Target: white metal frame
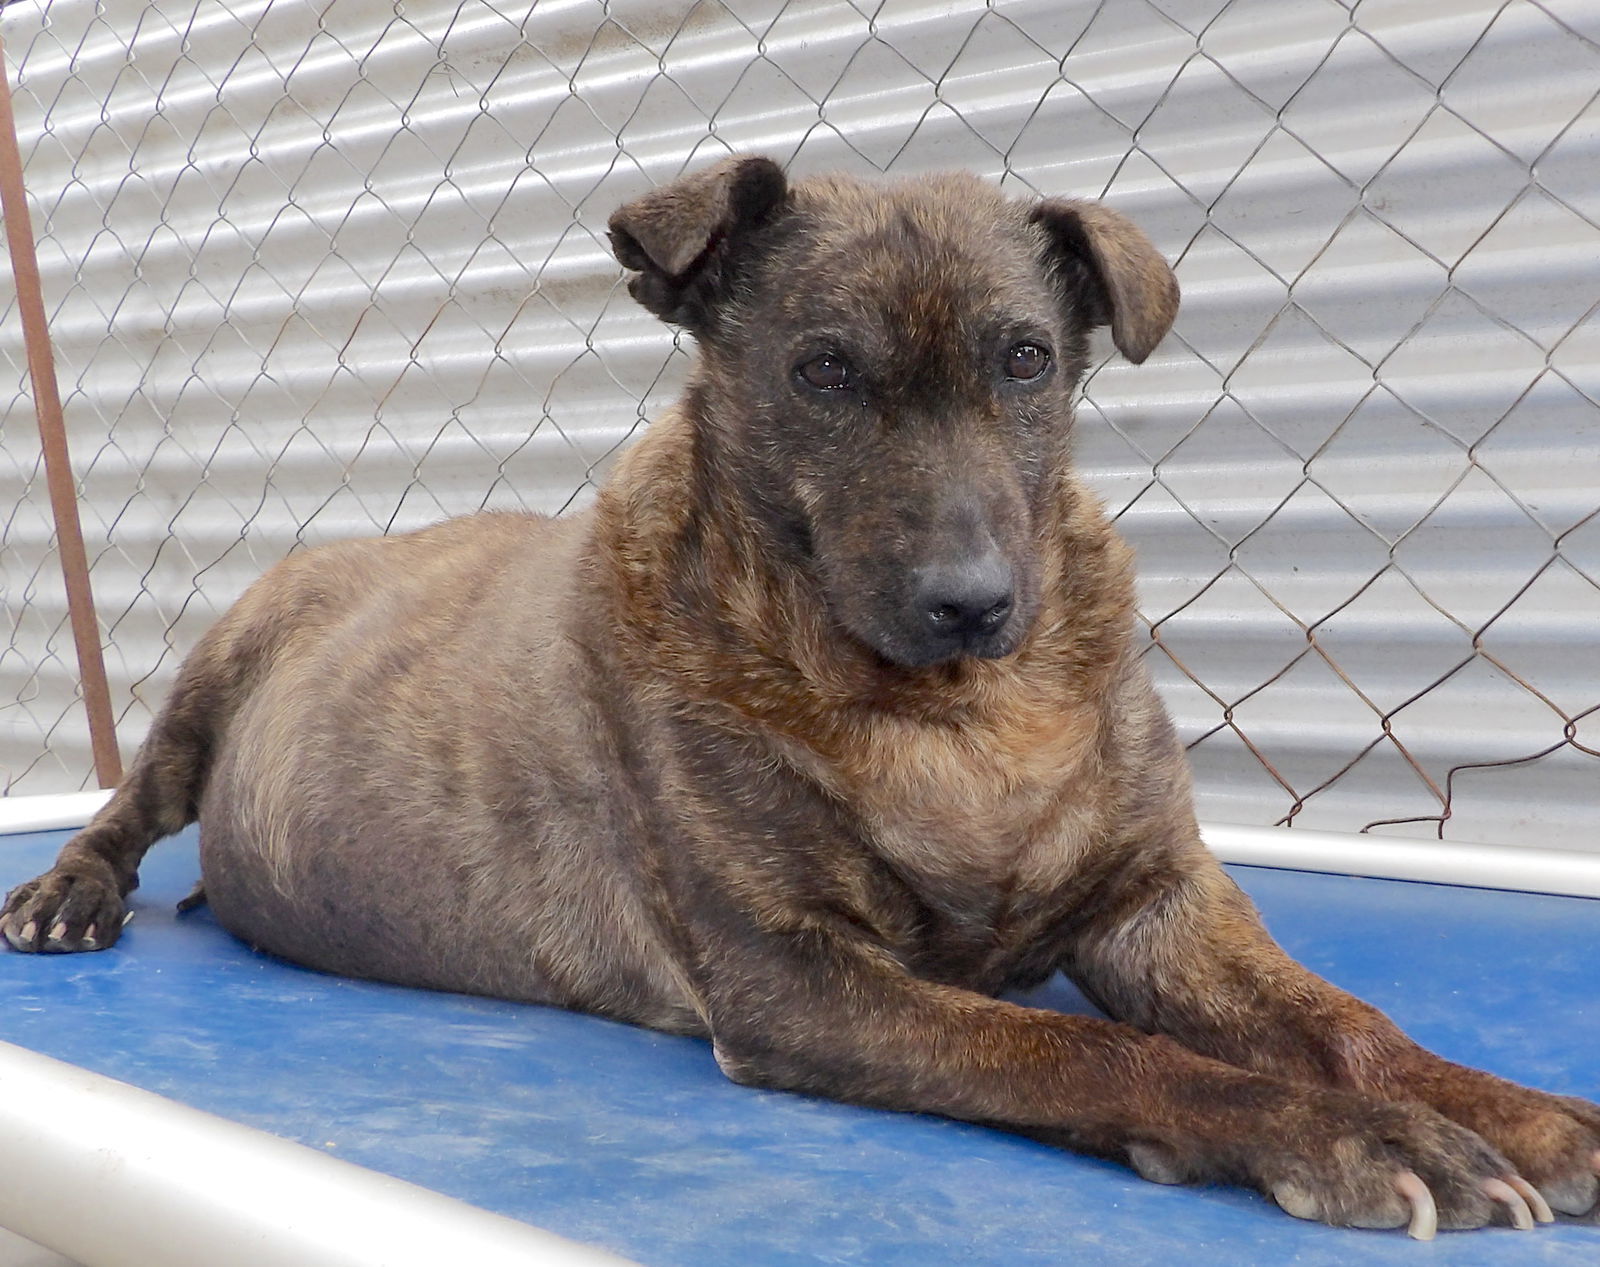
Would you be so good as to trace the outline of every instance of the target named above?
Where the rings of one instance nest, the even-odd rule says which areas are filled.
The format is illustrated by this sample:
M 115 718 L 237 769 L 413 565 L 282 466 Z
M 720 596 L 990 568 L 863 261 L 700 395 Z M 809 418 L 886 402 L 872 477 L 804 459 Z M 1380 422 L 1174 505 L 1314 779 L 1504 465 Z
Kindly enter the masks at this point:
M 1563 850 L 1255 826 L 1202 824 L 1202 836 L 1213 852 L 1225 862 L 1316 872 L 1428 882 L 1505 890 L 1600 898 L 1600 854 Z
M 0 1225 L 90 1267 L 216 1267 L 430 1267 L 459 1262 L 484 1267 L 624 1267 L 629 1261 L 453 1199 L 13 1045 L 0 1042 L 0 1139 L 13 1163 L 0 1187 Z

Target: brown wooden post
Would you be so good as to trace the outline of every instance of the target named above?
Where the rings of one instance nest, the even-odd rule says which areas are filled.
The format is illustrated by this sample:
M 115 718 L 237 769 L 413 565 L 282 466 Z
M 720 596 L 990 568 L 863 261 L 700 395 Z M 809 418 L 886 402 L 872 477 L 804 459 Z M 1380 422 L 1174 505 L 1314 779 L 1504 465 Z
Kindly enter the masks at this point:
M 56 533 L 57 551 L 61 562 L 96 773 L 101 788 L 114 786 L 121 778 L 122 770 L 77 504 L 77 500 L 44 305 L 3 45 L 0 41 L 0 206 L 3 212 Z

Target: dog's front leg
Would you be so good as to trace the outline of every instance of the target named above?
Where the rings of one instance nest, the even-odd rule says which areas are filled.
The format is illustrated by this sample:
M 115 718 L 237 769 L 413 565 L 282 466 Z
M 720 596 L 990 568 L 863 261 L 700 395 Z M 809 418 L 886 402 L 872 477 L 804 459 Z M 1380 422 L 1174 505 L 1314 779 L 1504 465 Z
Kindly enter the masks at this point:
M 1199 1055 L 1171 1040 L 1115 1022 L 1030 1009 L 915 977 L 852 916 L 767 907 L 746 917 L 725 905 L 701 908 L 694 935 L 697 984 L 722 1068 L 735 1080 L 893 1109 L 928 1112 L 1000 1126 L 1132 1164 L 1148 1177 L 1166 1181 L 1222 1181 L 1255 1186 L 1296 1214 L 1350 1226 L 1409 1226 L 1419 1236 L 1431 1235 L 1435 1224 L 1472 1228 L 1505 1217 L 1502 1197 L 1532 1220 L 1505 1184 L 1514 1172 L 1499 1154 L 1476 1135 L 1430 1109 L 1254 1072 Z
M 1412 1042 L 1381 1012 L 1334 987 L 1290 959 L 1264 930 L 1254 908 L 1196 840 L 1167 858 L 1178 865 L 1145 868 L 1139 880 L 1123 878 L 1100 914 L 1077 938 L 1065 968 L 1111 1014 L 1143 1030 L 1170 1035 L 1192 1050 L 1232 1064 L 1313 1085 L 1347 1089 L 1401 1103 L 1422 1103 L 1476 1132 L 1512 1163 L 1519 1177 L 1510 1179 L 1538 1217 L 1549 1218 L 1544 1202 L 1565 1213 L 1582 1216 L 1594 1209 L 1600 1182 L 1600 1107 L 1579 1099 L 1549 1095 L 1443 1060 Z

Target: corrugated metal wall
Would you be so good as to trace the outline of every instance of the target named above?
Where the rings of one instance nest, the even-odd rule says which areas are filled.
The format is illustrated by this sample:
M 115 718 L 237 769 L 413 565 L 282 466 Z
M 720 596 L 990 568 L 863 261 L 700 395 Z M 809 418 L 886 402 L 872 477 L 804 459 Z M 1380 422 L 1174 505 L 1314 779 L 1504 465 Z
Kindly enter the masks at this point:
M 1080 459 L 1140 549 L 1152 656 L 1194 755 L 1207 818 L 1433 833 L 1459 838 L 1600 849 L 1600 102 L 1600 10 L 1589 0 L 1182 0 L 565 2 L 196 0 L 155 4 L 9 5 L 3 21 L 124 749 L 132 750 L 184 649 L 253 576 L 299 543 L 409 527 L 484 505 L 558 510 L 587 498 L 615 448 L 676 390 L 686 356 L 622 291 L 600 229 L 615 204 L 731 149 L 762 149 L 802 171 L 973 168 L 1028 191 L 1104 196 L 1138 219 L 1177 264 L 1187 300 L 1175 334 L 1144 368 L 1108 361 L 1089 382 L 1079 432 Z M 0 442 L 1 584 L 14 627 L 0 655 L 0 764 L 14 793 L 82 786 L 89 767 L 13 311 L 0 329 L 9 395 Z

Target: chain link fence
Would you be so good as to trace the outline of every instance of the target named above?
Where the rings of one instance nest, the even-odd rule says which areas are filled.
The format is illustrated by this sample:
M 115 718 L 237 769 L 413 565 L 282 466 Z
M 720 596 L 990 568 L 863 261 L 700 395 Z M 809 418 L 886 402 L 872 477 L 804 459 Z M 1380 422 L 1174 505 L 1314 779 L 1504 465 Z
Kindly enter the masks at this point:
M 619 202 L 732 150 L 762 150 L 800 171 L 973 168 L 1027 192 L 1103 196 L 1136 218 L 1176 264 L 1187 298 L 1176 332 L 1144 368 L 1105 361 L 1088 380 L 1078 428 L 1079 460 L 1139 549 L 1151 661 L 1190 745 L 1207 817 L 1600 848 L 1600 128 L 1600 12 L 1584 0 L 1131 0 L 570 2 L 190 0 L 157 4 L 17 0 L 2 20 L 123 750 L 132 751 L 185 649 L 249 581 L 294 547 L 357 534 L 398 531 L 485 506 L 561 511 L 588 500 L 616 450 L 676 393 L 688 350 L 628 300 L 604 241 L 604 219 Z M 0 320 L 0 580 L 12 629 L 0 654 L 0 765 L 8 794 L 79 788 L 90 769 L 14 310 Z

